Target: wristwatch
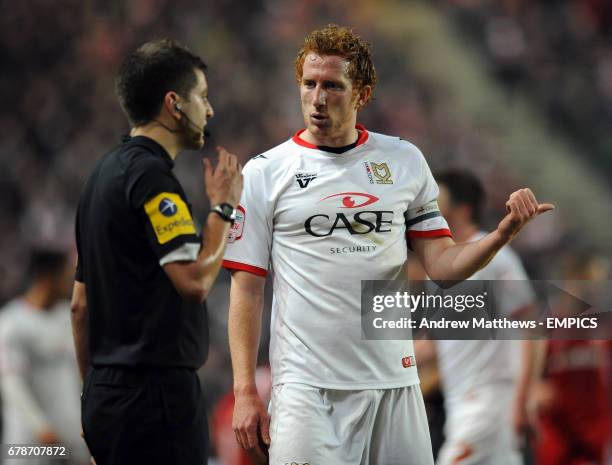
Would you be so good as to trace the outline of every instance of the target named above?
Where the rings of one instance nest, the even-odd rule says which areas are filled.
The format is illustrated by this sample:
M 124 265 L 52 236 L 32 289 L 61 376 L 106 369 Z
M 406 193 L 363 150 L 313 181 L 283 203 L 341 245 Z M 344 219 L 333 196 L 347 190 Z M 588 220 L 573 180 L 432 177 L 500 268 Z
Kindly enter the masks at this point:
M 233 206 L 228 203 L 222 203 L 214 206 L 210 209 L 209 213 L 215 213 L 219 215 L 224 221 L 231 223 L 232 226 L 235 222 L 236 216 L 236 210 Z

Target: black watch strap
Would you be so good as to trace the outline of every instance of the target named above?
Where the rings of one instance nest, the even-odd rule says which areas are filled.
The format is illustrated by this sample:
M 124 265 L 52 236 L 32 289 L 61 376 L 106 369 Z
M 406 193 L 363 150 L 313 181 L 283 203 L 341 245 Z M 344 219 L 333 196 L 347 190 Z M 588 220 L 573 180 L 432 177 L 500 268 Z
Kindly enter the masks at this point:
M 236 211 L 233 206 L 227 203 L 223 203 L 212 206 L 208 213 L 215 213 L 220 216 L 223 220 L 232 224 L 233 225 L 235 221 L 236 215 Z

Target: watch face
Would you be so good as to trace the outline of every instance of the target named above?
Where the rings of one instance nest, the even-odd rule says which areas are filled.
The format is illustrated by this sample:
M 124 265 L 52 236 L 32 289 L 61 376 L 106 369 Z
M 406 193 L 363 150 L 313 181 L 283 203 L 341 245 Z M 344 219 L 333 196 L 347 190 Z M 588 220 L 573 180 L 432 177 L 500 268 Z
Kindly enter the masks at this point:
M 228 217 L 231 217 L 234 212 L 234 208 L 231 206 L 227 204 L 222 204 L 221 207 L 223 214 Z

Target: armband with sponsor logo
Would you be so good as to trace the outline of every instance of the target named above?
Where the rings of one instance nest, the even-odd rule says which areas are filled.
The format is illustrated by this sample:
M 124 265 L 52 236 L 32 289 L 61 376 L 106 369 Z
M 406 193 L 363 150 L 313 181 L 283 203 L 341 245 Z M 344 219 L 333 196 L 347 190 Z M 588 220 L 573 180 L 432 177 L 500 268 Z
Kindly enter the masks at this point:
M 174 193 L 163 192 L 157 195 L 145 203 L 145 211 L 151 223 L 157 239 L 160 244 L 164 244 L 181 235 L 187 235 L 196 234 L 195 226 L 188 208 L 185 202 L 178 194 Z

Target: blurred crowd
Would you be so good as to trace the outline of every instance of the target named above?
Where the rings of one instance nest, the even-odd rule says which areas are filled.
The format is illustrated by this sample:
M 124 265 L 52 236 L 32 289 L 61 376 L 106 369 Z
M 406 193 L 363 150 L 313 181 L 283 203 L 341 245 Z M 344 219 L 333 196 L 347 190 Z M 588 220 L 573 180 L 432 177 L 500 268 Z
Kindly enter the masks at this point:
M 67 0 L 59 4 L 42 0 L 28 0 L 11 4 L 0 18 L 0 38 L 4 61 L 0 92 L 5 103 L 0 114 L 3 136 L 0 140 L 0 205 L 5 219 L 0 224 L 0 306 L 25 290 L 27 258 L 31 249 L 45 247 L 70 254 L 74 249 L 74 214 L 82 183 L 98 158 L 130 130 L 114 95 L 114 77 L 122 56 L 143 42 L 160 36 L 174 37 L 202 55 L 209 66 L 210 99 L 216 114 L 209 127 L 212 137 L 204 151 L 212 155 L 214 144 L 222 144 L 244 161 L 286 139 L 302 127 L 292 62 L 303 37 L 313 28 L 331 22 L 351 25 L 372 44 L 379 78 L 374 101 L 364 110 L 362 121 L 369 130 L 401 136 L 420 147 L 434 171 L 451 166 L 468 166 L 480 176 L 489 195 L 486 226 L 493 227 L 503 210 L 504 197 L 523 182 L 510 173 L 496 169 L 488 156 L 496 147 L 495 136 L 448 108 L 444 93 L 411 69 L 403 46 L 371 23 L 372 1 L 337 1 L 284 2 L 279 0 L 254 0 L 249 2 L 177 0 L 86 1 Z M 612 175 L 612 47 L 610 40 L 612 6 L 605 0 L 528 1 L 457 0 L 435 3 L 442 14 L 449 14 L 482 53 L 505 93 L 527 93 L 543 111 L 543 123 L 583 146 L 597 168 Z M 227 421 L 231 377 L 226 328 L 229 275 L 223 274 L 210 298 L 211 346 L 209 360 L 202 372 L 209 404 L 216 422 Z M 517 245 L 532 279 L 560 278 L 560 266 L 578 250 L 590 246 L 562 229 L 546 239 Z M 206 206 L 198 153 L 179 156 L 175 170 L 194 204 L 195 217 L 203 217 Z M 266 366 L 268 326 L 262 334 L 261 364 Z M 598 255 L 603 279 L 609 279 L 609 261 Z
M 495 135 L 448 108 L 444 91 L 414 73 L 404 47 L 371 23 L 369 2 L 326 2 L 319 0 L 307 2 L 251 1 L 236 8 L 232 1 L 136 0 L 128 2 L 66 1 L 59 7 L 53 2 L 33 0 L 13 5 L 0 18 L 0 41 L 5 55 L 0 94 L 7 104 L 0 114 L 4 137 L 0 141 L 0 203 L 5 219 L 1 224 L 0 303 L 18 290 L 24 269 L 23 252 L 35 244 L 47 243 L 66 248 L 72 247 L 74 211 L 83 180 L 97 159 L 129 130 L 115 97 L 113 80 L 121 58 L 139 44 L 154 37 L 171 36 L 187 44 L 208 61 L 211 99 L 217 113 L 210 126 L 213 137 L 205 151 L 210 154 L 215 144 L 222 144 L 245 160 L 292 135 L 301 125 L 292 61 L 303 36 L 312 28 L 328 22 L 351 24 L 372 43 L 379 79 L 374 101 L 364 111 L 362 121 L 370 130 L 399 135 L 415 143 L 424 152 L 432 168 L 469 165 L 483 177 L 491 195 L 490 205 L 498 216 L 506 194 L 523 182 L 493 165 L 489 155 L 496 150 Z M 609 42 L 610 8 L 605 1 L 532 2 L 519 0 L 498 2 L 466 1 L 439 2 L 441 11 L 449 10 L 487 56 L 492 68 L 509 90 L 532 93 L 555 127 L 584 144 L 598 169 L 612 170 L 612 141 L 609 136 L 612 102 L 612 61 Z M 197 155 L 180 157 L 177 169 L 180 178 L 192 195 L 196 212 L 205 210 Z M 548 270 L 536 269 L 544 277 Z
M 612 174 L 612 136 L 609 129 L 612 125 L 612 3 L 606 0 L 535 1 L 531 0 L 453 0 L 447 8 L 461 24 L 462 30 L 485 54 L 491 69 L 509 93 L 524 92 L 536 102 L 544 117 L 556 129 L 561 131 L 587 149 L 593 163 L 606 172 L 608 177 Z

